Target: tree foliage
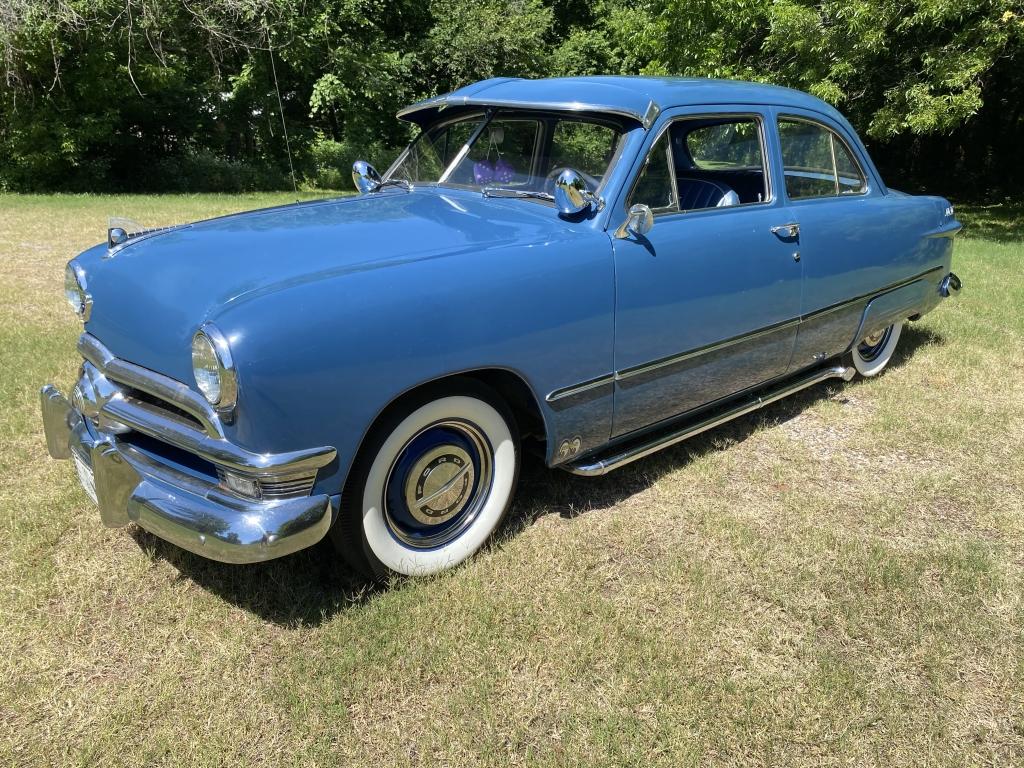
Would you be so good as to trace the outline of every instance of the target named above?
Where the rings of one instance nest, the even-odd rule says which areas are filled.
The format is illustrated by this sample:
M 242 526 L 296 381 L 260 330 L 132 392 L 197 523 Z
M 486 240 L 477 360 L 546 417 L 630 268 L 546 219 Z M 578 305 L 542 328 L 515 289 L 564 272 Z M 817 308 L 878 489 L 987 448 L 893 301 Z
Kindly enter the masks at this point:
M 609 73 L 727 77 L 778 83 L 807 90 L 840 107 L 867 139 L 889 179 L 910 187 L 926 184 L 950 194 L 1021 191 L 1024 151 L 1018 146 L 1022 128 L 1024 12 L 1021 0 L 735 0 L 430 0 L 17 0 L 0 0 L 0 187 L 14 189 L 228 189 L 286 186 L 288 162 L 281 118 L 282 107 L 297 168 L 306 183 L 343 184 L 351 160 L 366 154 L 382 165 L 409 137 L 411 129 L 393 118 L 403 104 L 486 77 Z

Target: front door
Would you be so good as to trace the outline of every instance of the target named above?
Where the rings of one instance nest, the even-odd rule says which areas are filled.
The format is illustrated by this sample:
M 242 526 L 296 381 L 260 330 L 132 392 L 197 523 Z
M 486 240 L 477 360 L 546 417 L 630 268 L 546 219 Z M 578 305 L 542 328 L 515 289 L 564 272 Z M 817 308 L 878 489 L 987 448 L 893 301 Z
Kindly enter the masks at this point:
M 617 293 L 616 298 L 614 435 L 622 435 L 730 395 L 785 373 L 790 363 L 800 313 L 801 272 L 796 235 L 783 228 L 793 216 L 773 191 L 767 161 L 775 135 L 765 129 L 764 115 L 741 111 L 676 116 L 655 133 L 623 210 L 638 202 L 649 206 L 655 214 L 655 225 L 644 237 L 620 232 L 614 242 Z

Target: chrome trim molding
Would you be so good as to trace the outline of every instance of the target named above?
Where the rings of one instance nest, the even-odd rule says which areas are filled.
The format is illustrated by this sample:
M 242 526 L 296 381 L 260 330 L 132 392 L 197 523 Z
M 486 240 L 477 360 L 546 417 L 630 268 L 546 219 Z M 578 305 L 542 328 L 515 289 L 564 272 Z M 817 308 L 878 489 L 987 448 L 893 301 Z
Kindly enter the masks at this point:
M 661 112 L 660 106 L 651 99 L 642 117 L 641 122 L 645 130 L 649 130 L 652 126 Z
M 620 107 L 579 101 L 541 102 L 479 98 L 469 96 L 453 97 L 449 94 L 440 96 L 405 107 L 396 113 L 396 118 L 409 120 L 416 113 L 432 109 L 440 111 L 451 107 L 470 106 L 493 107 L 511 109 L 530 109 L 548 111 L 589 112 L 611 114 L 631 119 L 640 123 L 645 129 L 649 129 L 660 112 L 660 107 L 652 99 L 643 113 Z
M 858 302 L 878 297 L 891 291 L 898 289 L 922 279 L 942 269 L 941 265 L 924 271 L 914 276 L 874 291 L 818 309 L 800 316 L 800 321 L 803 322 L 847 307 Z
M 132 245 L 160 234 L 176 230 L 190 228 L 193 226 L 190 222 L 185 224 L 173 225 L 159 227 L 147 228 L 142 229 L 136 232 L 128 232 L 126 238 L 119 243 L 113 244 L 109 241 L 109 229 L 108 232 L 108 246 L 107 251 L 101 258 L 108 259 L 112 258 L 122 250 Z
M 614 380 L 619 381 L 666 367 L 705 354 L 714 352 L 747 341 L 798 325 L 808 321 L 903 287 L 924 278 L 943 268 L 935 267 L 909 278 L 882 288 L 814 311 L 763 329 L 657 360 L 617 371 Z
M 146 393 L 169 403 L 194 416 L 203 426 L 208 435 L 223 438 L 224 434 L 223 427 L 216 411 L 203 396 L 179 381 L 134 364 L 118 359 L 95 337 L 88 333 L 83 333 L 78 342 L 78 352 L 106 377 L 115 382 Z
M 194 454 L 214 464 L 257 477 L 275 476 L 285 473 L 292 474 L 311 469 L 317 469 L 329 463 L 335 456 L 335 448 L 324 447 L 274 454 L 250 452 L 222 438 L 212 438 L 178 421 L 160 414 L 157 408 L 146 404 L 125 399 L 113 399 L 103 406 L 100 413 L 136 431 Z
M 756 331 L 682 353 L 618 371 L 615 375 L 615 380 L 619 381 L 627 379 L 679 363 L 692 358 L 717 351 L 799 325 L 801 318 L 796 318 Z
M 929 239 L 942 238 L 954 238 L 963 230 L 963 224 L 955 220 L 950 222 L 947 222 L 934 231 L 924 236 Z
M 575 463 L 559 466 L 573 474 L 588 476 L 602 475 L 645 457 L 657 451 L 680 442 L 729 421 L 754 411 L 796 392 L 828 379 L 839 378 L 849 382 L 855 374 L 855 369 L 847 366 L 835 366 L 813 371 L 798 378 L 790 380 L 725 410 L 668 432 L 649 433 L 638 438 L 637 442 L 621 445 L 603 456 L 592 456 Z
M 763 329 L 674 355 L 620 370 L 613 373 L 552 391 L 545 399 L 547 403 L 554 404 L 611 383 L 621 381 L 674 365 L 699 356 L 717 351 L 779 331 L 783 330 L 846 308 L 863 301 L 880 296 L 925 278 L 942 269 L 939 265 L 914 276 L 872 292 L 837 303 Z M 950 288 L 955 284 L 950 280 Z M 939 289 L 940 293 L 943 287 L 940 283 Z
M 547 395 L 545 399 L 549 403 L 555 403 L 612 383 L 616 380 L 613 373 L 578 384 L 553 391 Z
M 212 322 L 206 322 L 198 330 L 195 335 L 201 334 L 210 340 L 220 367 L 220 396 L 217 403 L 212 406 L 220 416 L 229 422 L 237 402 L 238 390 L 237 373 L 228 341 L 222 332 Z
M 75 314 L 79 317 L 83 324 L 89 321 L 93 306 L 93 298 L 91 294 L 88 290 L 88 284 L 86 272 L 77 259 L 73 259 L 68 263 L 67 268 L 71 269 L 75 276 L 78 288 L 82 296 L 81 309 Z

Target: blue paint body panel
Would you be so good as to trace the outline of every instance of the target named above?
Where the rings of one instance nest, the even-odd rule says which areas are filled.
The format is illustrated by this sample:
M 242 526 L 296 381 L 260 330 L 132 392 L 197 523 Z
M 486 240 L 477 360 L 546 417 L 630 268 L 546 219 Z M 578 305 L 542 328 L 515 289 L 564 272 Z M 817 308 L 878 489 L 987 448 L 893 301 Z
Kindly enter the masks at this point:
M 316 493 L 338 494 L 367 429 L 390 402 L 424 383 L 462 372 L 497 370 L 514 374 L 530 389 L 544 423 L 548 463 L 560 464 L 559 444 L 579 438 L 579 455 L 715 400 L 846 352 L 867 325 L 923 313 L 938 304 L 938 282 L 949 271 L 955 222 L 942 199 L 903 195 L 886 189 L 857 136 L 837 111 L 805 93 L 770 86 L 707 80 L 602 77 L 538 81 L 488 80 L 406 112 L 405 117 L 424 123 L 465 103 L 529 103 L 541 108 L 631 114 L 619 158 L 602 181 L 603 209 L 569 221 L 544 202 L 483 197 L 476 191 L 435 184 L 275 208 L 185 225 L 131 241 L 111 254 L 101 245 L 78 256 L 94 303 L 86 329 L 118 357 L 177 379 L 193 389 L 190 338 L 204 322 L 214 322 L 229 340 L 238 369 L 239 395 L 235 418 L 224 426 L 225 438 L 251 451 L 276 453 L 325 445 L 337 448 L 337 459 L 318 475 Z M 772 197 L 764 204 L 661 216 L 645 240 L 613 236 L 626 217 L 626 198 L 651 144 L 664 126 L 682 116 L 726 111 L 758 115 L 763 122 Z M 791 201 L 786 198 L 775 120 L 779 113 L 807 116 L 832 128 L 852 147 L 869 180 L 867 192 L 859 196 Z M 784 242 L 770 228 L 792 221 L 800 223 L 799 242 Z

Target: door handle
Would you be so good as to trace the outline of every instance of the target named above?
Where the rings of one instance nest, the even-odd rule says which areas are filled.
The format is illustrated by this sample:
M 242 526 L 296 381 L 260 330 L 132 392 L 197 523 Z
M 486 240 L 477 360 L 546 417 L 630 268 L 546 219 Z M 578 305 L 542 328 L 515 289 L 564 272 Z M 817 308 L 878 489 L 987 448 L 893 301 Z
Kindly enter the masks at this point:
M 799 237 L 800 228 L 798 223 L 794 222 L 782 225 L 773 226 L 770 231 L 781 239 L 789 240 Z

